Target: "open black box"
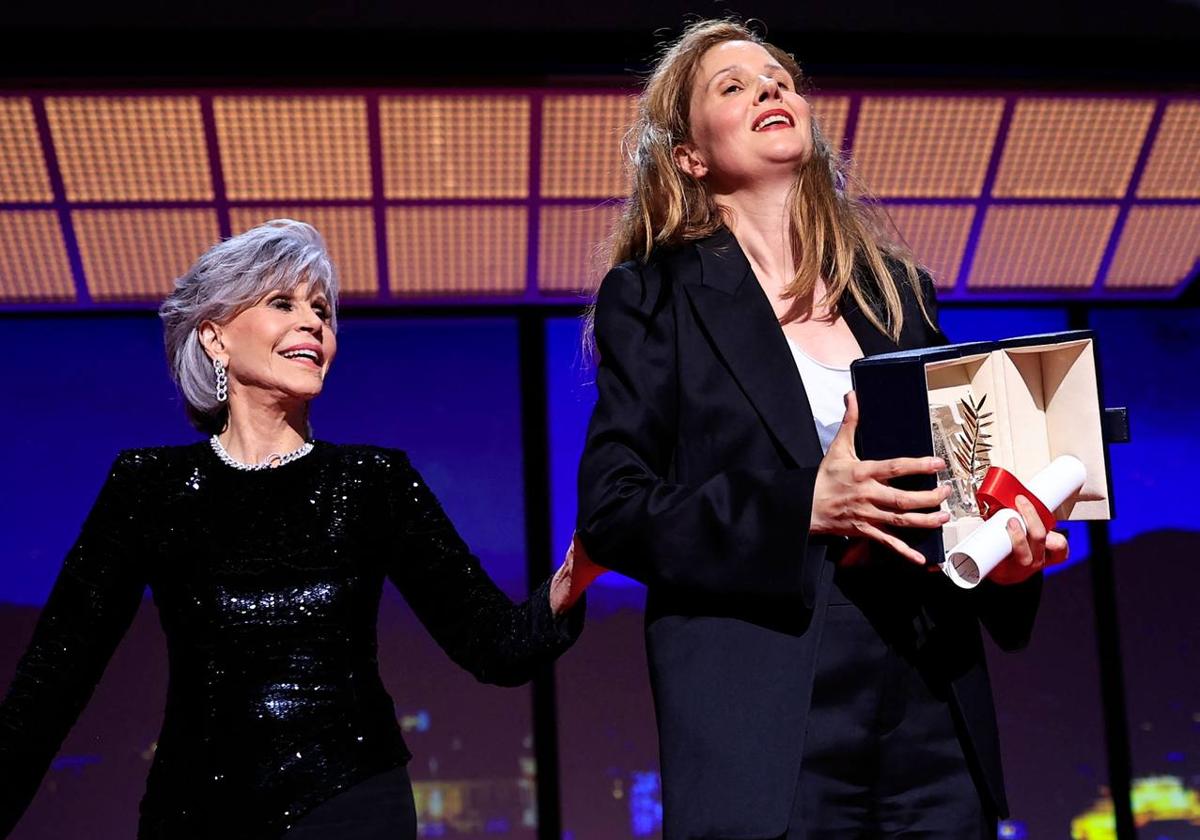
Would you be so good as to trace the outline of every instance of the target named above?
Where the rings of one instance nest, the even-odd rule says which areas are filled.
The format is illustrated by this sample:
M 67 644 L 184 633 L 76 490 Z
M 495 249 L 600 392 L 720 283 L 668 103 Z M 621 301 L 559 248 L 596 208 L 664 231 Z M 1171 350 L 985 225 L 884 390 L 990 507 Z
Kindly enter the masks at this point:
M 1059 455 L 1072 455 L 1084 463 L 1088 477 L 1081 491 L 1053 512 L 1059 521 L 1106 520 L 1114 515 L 1107 443 L 1128 440 L 1125 409 L 1102 409 L 1095 338 L 1091 331 L 1083 330 L 1020 337 L 997 341 L 956 344 L 865 357 L 852 363 L 851 372 L 860 412 L 856 441 L 856 453 L 865 460 L 934 455 L 930 413 L 932 405 L 954 403 L 970 392 L 977 400 L 986 394 L 985 410 L 993 412 L 991 463 L 1012 472 L 1023 484 Z M 904 529 L 897 534 L 933 563 L 942 563 L 948 550 L 966 534 L 953 522 L 941 529 Z M 934 475 L 897 478 L 894 486 L 911 490 L 928 490 L 938 486 Z

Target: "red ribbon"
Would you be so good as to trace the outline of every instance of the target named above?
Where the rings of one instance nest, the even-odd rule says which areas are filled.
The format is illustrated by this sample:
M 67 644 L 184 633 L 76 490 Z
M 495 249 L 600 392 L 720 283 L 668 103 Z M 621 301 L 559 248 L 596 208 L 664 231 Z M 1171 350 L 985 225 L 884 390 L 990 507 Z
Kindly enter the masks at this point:
M 984 519 L 988 519 L 1004 508 L 1016 510 L 1016 496 L 1021 495 L 1028 499 L 1035 509 L 1047 532 L 1052 530 L 1057 524 L 1054 514 L 1011 473 L 1001 467 L 991 466 L 988 471 L 975 495 Z

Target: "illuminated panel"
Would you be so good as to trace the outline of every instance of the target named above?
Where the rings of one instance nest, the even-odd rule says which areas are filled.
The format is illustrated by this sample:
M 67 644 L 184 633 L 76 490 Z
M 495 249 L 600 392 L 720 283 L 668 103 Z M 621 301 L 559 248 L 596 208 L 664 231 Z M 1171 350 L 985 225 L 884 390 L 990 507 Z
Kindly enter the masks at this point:
M 870 191 L 881 196 L 943 197 L 974 197 L 980 194 L 1003 109 L 1003 100 L 999 98 L 957 97 L 888 97 L 863 97 L 854 140 L 854 159 L 858 174 Z
M 958 274 L 975 211 L 974 206 L 900 205 L 887 205 L 887 211 L 903 239 L 907 243 L 920 264 L 930 271 L 938 288 L 953 288 Z
M 1114 206 L 993 206 L 987 212 L 968 284 L 971 288 L 992 288 L 1015 287 L 1054 289 L 1091 287 L 1119 209 Z
M 76 299 L 75 290 L 57 211 L 0 211 L 0 302 L 67 301 Z
M 1134 206 L 1127 218 L 1114 259 L 1104 285 L 1110 288 L 1131 288 L 1172 287 L 1184 280 L 1196 270 L 1200 254 L 1200 206 L 1171 207 L 1167 206 L 1142 207 Z
M 1085 98 L 1054 98 L 1050 99 L 1022 99 L 1016 103 L 1010 129 L 992 194 L 997 197 L 1124 197 L 1154 110 L 1153 100 Z
M 331 258 L 337 270 L 341 294 L 349 296 L 374 295 L 379 289 L 374 216 L 370 207 L 299 207 L 275 206 L 249 208 L 241 207 L 231 208 L 231 225 L 235 234 L 272 219 L 288 218 L 306 222 L 316 228 L 324 238 Z
M 405 199 L 445 198 L 524 198 L 528 196 L 530 123 L 530 103 L 527 96 L 469 95 L 384 97 L 379 101 L 386 198 Z
M 232 200 L 270 199 L 370 198 L 372 193 L 366 103 L 361 96 L 234 96 L 214 98 L 214 111 L 220 146 L 227 197 Z
M 538 286 L 543 291 L 575 292 L 593 289 L 608 264 L 607 241 L 621 208 L 617 203 L 593 207 L 555 206 L 542 208 L 540 213 Z
M 636 98 L 624 95 L 553 95 L 545 97 L 543 107 L 541 193 L 548 197 L 614 197 L 628 193 L 628 184 L 623 167 L 622 142 L 636 115 Z
M 213 200 L 212 183 L 199 101 L 196 97 L 166 96 L 77 96 L 48 98 L 45 105 L 68 201 Z
M 73 212 L 72 217 L 91 295 L 95 300 L 159 300 L 172 289 L 174 279 L 183 274 L 200 255 L 219 240 L 219 231 L 215 210 L 82 210 Z
M 1138 185 L 1137 196 L 1147 198 L 1200 198 L 1200 101 L 1176 101 L 1167 104 L 1145 169 Z
M 526 282 L 527 212 L 525 207 L 495 206 L 476 207 L 445 206 L 441 207 L 390 207 L 387 212 L 390 288 L 394 294 L 441 295 L 524 292 Z
M 850 98 L 843 96 L 814 95 L 805 97 L 809 102 L 814 115 L 824 136 L 833 150 L 841 150 L 844 144 L 845 132 L 850 106 Z
M 54 199 L 37 131 L 31 100 L 27 98 L 14 98 L 0 97 L 0 201 L 11 202 L 49 202 Z

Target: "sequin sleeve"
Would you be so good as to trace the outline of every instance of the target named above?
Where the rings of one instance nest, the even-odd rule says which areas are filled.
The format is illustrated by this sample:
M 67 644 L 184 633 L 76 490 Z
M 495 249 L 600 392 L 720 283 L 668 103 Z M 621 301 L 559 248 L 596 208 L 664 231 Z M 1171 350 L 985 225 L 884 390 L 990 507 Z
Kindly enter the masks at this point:
M 48 766 L 94 690 L 114 650 L 137 612 L 145 588 L 134 535 L 139 531 L 135 506 L 136 456 L 123 452 L 116 460 L 74 546 L 70 550 L 37 623 L 30 644 L 21 659 L 0 710 L 0 837 L 7 836 L 33 797 Z
M 538 666 L 556 658 L 574 643 L 583 628 L 583 601 L 561 616 L 554 616 L 549 601 L 549 579 L 525 601 L 515 605 L 491 580 L 456 531 L 430 489 L 402 453 L 392 451 L 382 454 L 388 505 L 387 574 L 434 638 L 453 660 L 482 682 L 512 686 L 529 682 Z

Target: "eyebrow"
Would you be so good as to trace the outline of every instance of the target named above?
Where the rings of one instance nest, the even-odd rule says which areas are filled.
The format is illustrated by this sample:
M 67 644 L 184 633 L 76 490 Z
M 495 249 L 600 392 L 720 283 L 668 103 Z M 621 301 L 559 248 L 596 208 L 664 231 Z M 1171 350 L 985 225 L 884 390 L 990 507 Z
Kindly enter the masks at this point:
M 710 79 L 706 86 L 707 87 L 711 86 L 714 81 L 723 74 L 730 71 L 744 69 L 741 65 L 735 64 L 723 68 L 715 73 Z M 785 68 L 775 63 L 767 63 L 763 68 L 769 71 L 782 71 L 787 72 Z

